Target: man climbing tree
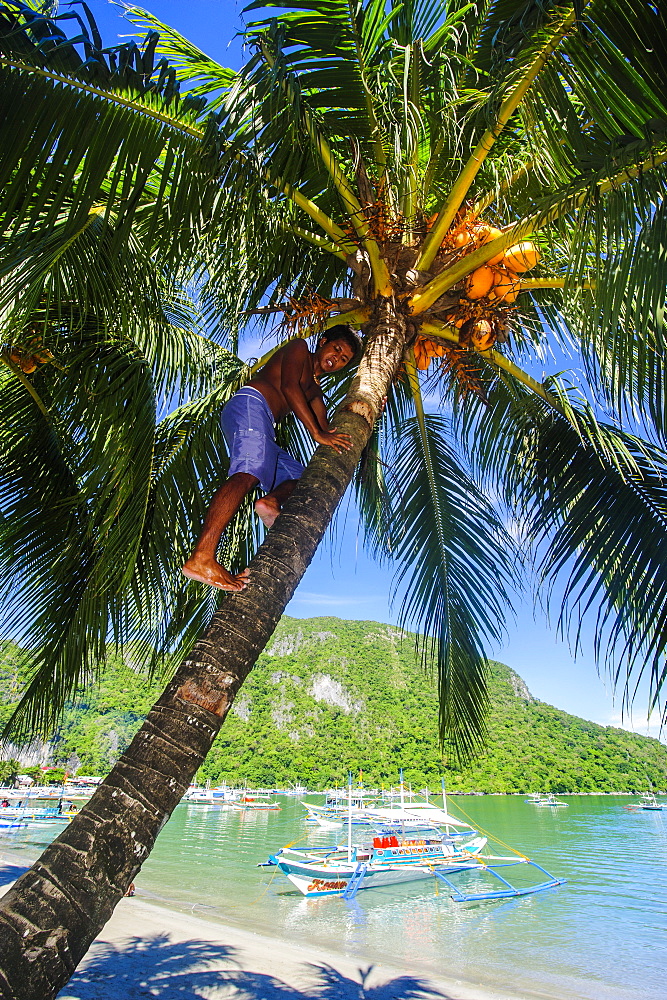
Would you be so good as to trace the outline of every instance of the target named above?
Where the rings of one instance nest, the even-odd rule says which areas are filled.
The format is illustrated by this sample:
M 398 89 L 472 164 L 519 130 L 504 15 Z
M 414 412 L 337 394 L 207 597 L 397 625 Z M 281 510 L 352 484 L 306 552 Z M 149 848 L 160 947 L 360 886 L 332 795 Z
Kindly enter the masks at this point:
M 221 422 L 230 458 L 227 481 L 216 493 L 207 514 L 202 533 L 192 554 L 183 567 L 184 574 L 191 579 L 232 592 L 244 589 L 248 578 L 248 569 L 233 576 L 217 562 L 216 555 L 221 536 L 247 494 L 259 484 L 267 493 L 254 503 L 255 510 L 266 527 L 271 527 L 304 470 L 303 466 L 275 443 L 274 424 L 293 412 L 318 444 L 326 445 L 338 452 L 349 449 L 352 439 L 329 425 L 320 384 L 320 377 L 342 370 L 354 359 L 360 348 L 359 340 L 349 327 L 338 325 L 326 332 L 312 355 L 303 340 L 291 341 L 275 353 L 258 373 L 231 398 L 222 411 Z

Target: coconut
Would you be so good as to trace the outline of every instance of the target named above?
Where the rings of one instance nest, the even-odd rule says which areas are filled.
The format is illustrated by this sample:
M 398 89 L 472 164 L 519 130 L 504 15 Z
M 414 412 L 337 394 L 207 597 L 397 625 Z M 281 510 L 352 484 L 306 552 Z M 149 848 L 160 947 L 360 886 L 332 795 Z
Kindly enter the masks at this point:
M 419 337 L 415 342 L 413 347 L 416 367 L 420 370 L 426 370 L 430 364 L 430 358 L 426 349 L 425 342 Z
M 539 262 L 540 256 L 539 252 L 531 241 L 526 241 L 509 247 L 505 252 L 503 260 L 503 265 L 515 273 L 522 273 L 532 268 Z
M 480 241 L 480 247 L 487 244 L 503 235 L 502 231 L 495 227 L 485 224 L 481 224 L 477 230 L 477 234 Z M 502 263 L 505 253 L 504 249 L 499 252 L 486 263 L 490 266 Z
M 508 304 L 515 301 L 520 290 L 520 283 L 513 274 L 499 270 L 496 273 L 494 284 L 489 296 Z
M 476 322 L 472 329 L 471 335 L 472 343 L 478 351 L 484 351 L 490 349 L 493 345 L 496 338 L 492 324 L 487 320 L 482 319 Z
M 453 237 L 454 246 L 458 248 L 462 248 L 468 245 L 471 241 L 471 235 L 465 228 L 455 234 Z
M 487 265 L 483 265 L 474 271 L 470 275 L 466 292 L 467 297 L 472 300 L 479 299 L 488 296 L 494 283 L 494 271 Z

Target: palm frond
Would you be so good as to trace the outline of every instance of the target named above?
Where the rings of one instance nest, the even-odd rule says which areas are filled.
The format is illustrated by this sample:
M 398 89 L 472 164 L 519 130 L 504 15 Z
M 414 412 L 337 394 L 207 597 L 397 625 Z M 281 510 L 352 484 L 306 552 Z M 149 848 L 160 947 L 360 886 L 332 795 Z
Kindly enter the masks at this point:
M 571 407 L 567 420 L 517 383 L 499 377 L 491 396 L 491 412 L 468 411 L 461 426 L 470 455 L 482 474 L 504 489 L 504 500 L 521 533 L 523 541 L 539 555 L 539 571 L 543 595 L 560 593 L 560 624 L 578 647 L 581 625 L 590 616 L 595 623 L 597 656 L 609 667 L 615 682 L 623 676 L 627 702 L 638 681 L 647 673 L 653 704 L 657 704 L 667 639 L 664 609 L 667 598 L 666 550 L 667 498 L 667 454 L 633 434 L 598 420 L 591 408 L 582 403 Z M 564 389 L 551 380 L 551 389 L 565 397 Z
M 22 418 L 3 433 L 3 450 L 10 457 L 4 468 L 0 501 L 4 514 L 1 547 L 3 563 L 14 570 L 13 598 L 0 627 L 20 642 L 30 682 L 7 727 L 15 739 L 51 729 L 66 702 L 81 685 L 92 681 L 103 663 L 108 643 L 130 647 L 136 668 L 172 664 L 185 643 L 193 641 L 216 606 L 217 595 L 199 585 L 187 584 L 179 570 L 194 545 L 193 526 L 203 520 L 206 504 L 225 477 L 226 457 L 218 413 L 248 369 L 230 354 L 224 366 L 218 358 L 219 386 L 213 392 L 172 412 L 156 426 L 150 368 L 136 351 L 116 346 L 91 333 L 87 350 L 81 348 L 66 370 L 50 377 L 48 399 L 55 421 L 45 420 L 19 382 L 8 373 L 0 395 L 1 404 Z M 236 570 L 246 565 L 259 540 L 252 511 L 248 503 L 226 534 L 223 558 Z M 26 450 L 35 457 L 28 465 L 24 460 Z
M 25 702 L 12 719 L 32 729 L 55 718 L 83 675 L 94 674 L 103 657 L 108 634 L 118 634 L 120 622 L 108 609 L 109 597 L 127 586 L 137 552 L 148 496 L 155 421 L 154 397 L 149 368 L 136 351 L 114 347 L 93 334 L 65 372 L 44 374 L 44 393 L 49 392 L 51 420 L 41 414 L 12 372 L 5 377 L 0 399 L 4 411 L 3 434 L 2 504 L 5 515 L 1 541 L 3 563 L 14 571 L 14 599 L 3 615 L 2 634 L 14 636 L 24 649 L 30 676 Z M 89 397 L 104 400 L 94 416 L 90 413 Z
M 420 407 L 417 416 L 399 421 L 394 438 L 382 448 L 382 466 L 359 487 L 369 511 L 370 545 L 373 550 L 383 549 L 396 567 L 394 593 L 402 595 L 400 623 L 416 628 L 425 638 L 418 641 L 424 663 L 435 666 L 439 684 L 441 736 L 448 739 L 459 759 L 473 756 L 483 739 L 487 699 L 485 642 L 498 641 L 504 632 L 504 620 L 511 606 L 509 596 L 516 579 L 512 561 L 512 545 L 491 503 L 474 482 L 448 439 L 450 426 L 443 417 L 424 414 Z M 369 463 L 376 457 L 369 451 Z

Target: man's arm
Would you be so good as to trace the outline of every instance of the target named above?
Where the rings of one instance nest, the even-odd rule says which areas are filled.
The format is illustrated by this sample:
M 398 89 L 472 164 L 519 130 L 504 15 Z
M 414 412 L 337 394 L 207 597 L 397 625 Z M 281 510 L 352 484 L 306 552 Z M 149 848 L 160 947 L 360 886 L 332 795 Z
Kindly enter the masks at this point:
M 310 379 L 316 387 L 312 374 L 312 359 L 307 346 L 303 340 L 295 340 L 287 344 L 284 349 L 285 353 L 281 360 L 281 389 L 291 409 L 306 428 L 317 443 L 331 446 L 338 452 L 349 449 L 351 441 L 348 435 L 339 433 L 329 425 L 323 400 L 320 395 L 309 402 L 304 392 L 302 383 L 303 379 Z
M 326 408 L 323 396 L 319 394 L 311 400 L 310 405 L 319 424 L 323 431 L 331 431 L 332 429 L 329 422 Z
M 282 349 L 281 368 L 280 376 L 281 380 L 280 388 L 291 409 L 316 441 L 318 435 L 323 433 L 328 424 L 321 426 L 304 392 L 302 384 L 304 376 L 315 384 L 312 375 L 312 365 L 310 353 L 306 344 L 303 340 L 295 340 L 290 342 Z

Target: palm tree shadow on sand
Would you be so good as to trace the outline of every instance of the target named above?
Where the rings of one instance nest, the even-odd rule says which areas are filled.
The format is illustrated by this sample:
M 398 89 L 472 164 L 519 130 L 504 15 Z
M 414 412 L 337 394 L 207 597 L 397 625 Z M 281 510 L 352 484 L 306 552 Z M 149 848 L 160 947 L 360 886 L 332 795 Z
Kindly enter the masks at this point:
M 446 995 L 436 990 L 424 979 L 409 975 L 403 975 L 377 985 L 371 985 L 373 966 L 358 970 L 358 978 L 349 978 L 328 965 L 304 964 L 299 971 L 300 986 L 293 986 L 270 975 L 242 970 L 236 958 L 236 949 L 201 941 L 170 942 L 167 933 L 147 938 L 132 937 L 122 949 L 110 944 L 98 945 L 83 969 L 75 974 L 58 996 L 59 1000 L 137 1000 L 154 997 L 164 1000 L 279 1000 L 412 1000 L 452 1000 Z

